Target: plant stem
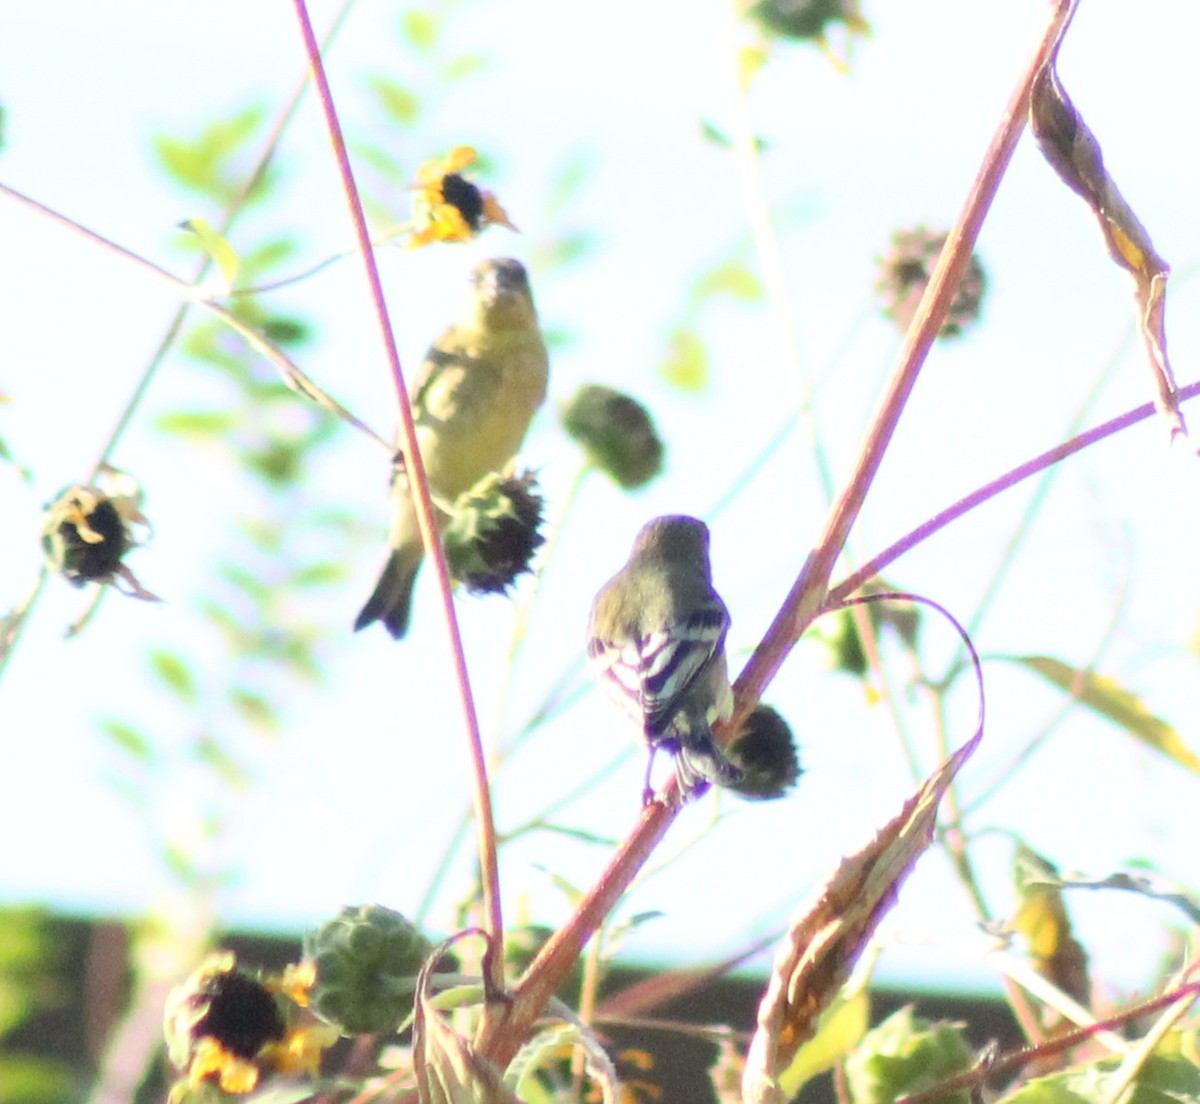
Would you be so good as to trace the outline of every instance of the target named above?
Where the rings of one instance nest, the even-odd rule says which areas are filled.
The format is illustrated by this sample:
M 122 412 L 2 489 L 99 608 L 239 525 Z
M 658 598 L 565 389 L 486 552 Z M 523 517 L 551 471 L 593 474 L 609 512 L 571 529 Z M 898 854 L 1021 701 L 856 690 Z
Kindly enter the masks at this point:
M 925 358 L 939 330 L 968 263 L 980 229 L 1025 124 L 1032 84 L 1051 54 L 1073 5 L 1067 0 L 1058 0 L 1046 29 L 1003 114 L 963 208 L 945 243 L 901 350 L 899 360 L 872 422 L 850 481 L 833 506 L 817 546 L 809 556 L 774 622 L 735 685 L 738 703 L 732 723 L 734 729 L 752 709 L 802 633 L 824 603 L 830 576 L 869 490 Z
M 823 605 L 829 577 L 876 473 L 928 349 L 940 327 L 969 258 L 984 217 L 1024 125 L 1031 84 L 1047 60 L 1071 6 L 1067 0 L 1058 0 L 1031 61 L 1021 76 L 957 222 L 948 239 L 921 302 L 892 379 L 871 426 L 851 480 L 831 509 L 822 538 L 807 560 L 780 611 L 736 684 L 738 706 L 728 730 L 734 730 L 751 710 L 804 629 Z M 635 828 L 565 926 L 554 933 L 518 984 L 510 1007 L 477 1040 L 481 1052 L 503 1069 L 515 1054 L 532 1025 L 586 944 L 662 839 L 678 812 L 673 785 L 663 794 L 669 804 L 657 802 L 645 808 Z
M 342 183 L 397 394 L 406 466 L 416 513 L 427 556 L 434 567 L 452 651 L 473 768 L 475 814 L 486 932 L 494 953 L 484 958 L 491 965 L 488 981 L 492 992 L 504 991 L 503 931 L 497 851 L 486 759 L 452 595 L 451 582 L 414 425 L 410 401 L 360 197 L 305 0 L 294 0 L 295 10 Z

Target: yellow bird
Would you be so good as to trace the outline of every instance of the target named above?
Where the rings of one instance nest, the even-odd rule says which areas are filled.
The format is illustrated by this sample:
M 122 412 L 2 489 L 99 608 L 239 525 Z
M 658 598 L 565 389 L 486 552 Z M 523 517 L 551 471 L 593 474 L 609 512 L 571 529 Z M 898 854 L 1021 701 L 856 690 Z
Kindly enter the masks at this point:
M 539 326 L 526 270 L 519 261 L 505 258 L 482 261 L 472 272 L 470 299 L 460 320 L 446 329 L 429 350 L 411 388 L 412 411 L 421 454 L 432 495 L 443 504 L 451 503 L 485 476 L 501 469 L 515 456 L 547 391 L 548 355 Z M 390 554 L 375 589 L 355 621 L 356 632 L 378 619 L 396 640 L 407 632 L 413 587 L 424 551 L 402 455 L 398 455 L 391 489 Z M 448 516 L 439 510 L 439 523 L 444 526 Z

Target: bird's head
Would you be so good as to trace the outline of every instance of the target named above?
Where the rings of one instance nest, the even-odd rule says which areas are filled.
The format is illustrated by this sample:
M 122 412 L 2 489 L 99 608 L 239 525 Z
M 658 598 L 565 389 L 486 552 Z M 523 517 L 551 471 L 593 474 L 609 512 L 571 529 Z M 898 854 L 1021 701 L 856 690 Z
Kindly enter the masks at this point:
M 510 258 L 493 258 L 481 262 L 474 268 L 471 279 L 473 294 L 483 322 L 492 327 L 531 323 L 536 321 L 531 289 L 525 267 L 517 260 Z

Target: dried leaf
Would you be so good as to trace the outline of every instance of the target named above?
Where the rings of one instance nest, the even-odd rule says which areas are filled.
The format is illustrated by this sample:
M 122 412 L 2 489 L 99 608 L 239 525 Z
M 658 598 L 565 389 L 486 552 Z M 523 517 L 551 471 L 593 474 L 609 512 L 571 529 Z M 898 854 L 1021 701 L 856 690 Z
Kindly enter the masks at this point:
M 1200 774 L 1200 758 L 1185 745 L 1176 730 L 1166 721 L 1150 712 L 1138 697 L 1121 687 L 1111 679 L 1087 670 L 1075 668 L 1055 658 L 1046 656 L 1014 656 L 1009 658 L 1037 673 L 1090 709 L 1121 727 L 1138 739 L 1193 773 Z
M 1146 231 L 1106 171 L 1098 141 L 1081 118 L 1062 85 L 1055 69 L 1059 40 L 1032 86 L 1029 123 L 1044 156 L 1066 185 L 1082 197 L 1098 219 L 1112 258 L 1134 276 L 1139 328 L 1148 352 L 1156 387 L 1155 406 L 1167 420 L 1172 438 L 1186 435 L 1186 427 L 1178 401 L 1178 392 L 1166 350 L 1165 321 L 1165 291 L 1169 267 L 1156 251 Z
M 1087 969 L 1087 953 L 1074 937 L 1071 924 L 1057 880 L 1058 871 L 1050 862 L 1026 847 L 1020 846 L 1014 858 L 1014 880 L 1018 898 L 1018 906 L 1010 925 L 1025 938 L 1034 970 L 1085 1007 L 1089 1002 L 1090 984 Z
M 413 1061 L 421 1104 L 520 1104 L 519 1100 L 504 1084 L 499 1072 L 466 1041 L 450 1028 L 438 1012 L 429 986 L 433 968 L 454 940 L 444 942 L 427 960 L 419 975 L 413 1025 Z
M 506 1083 L 514 1088 L 523 1100 L 527 1100 L 536 1089 L 534 1077 L 538 1069 L 551 1064 L 572 1048 L 578 1046 L 583 1054 L 588 1075 L 598 1090 L 601 1104 L 615 1104 L 620 1099 L 621 1089 L 616 1068 L 596 1036 L 588 1027 L 573 1016 L 568 1023 L 539 1032 L 526 1042 L 510 1064 L 505 1077 Z M 569 1013 L 569 1009 L 564 1006 L 561 1011 Z
M 777 1080 L 803 1043 L 814 1036 L 820 1014 L 838 993 L 881 919 L 894 903 L 900 886 L 932 840 L 939 800 L 966 759 L 973 753 L 983 732 L 980 728 L 972 739 L 947 760 L 864 849 L 844 860 L 831 877 L 801 909 L 775 959 L 768 988 L 759 1007 L 758 1024 L 747 1058 L 742 1094 L 747 1104 L 781 1104 L 786 1098 Z

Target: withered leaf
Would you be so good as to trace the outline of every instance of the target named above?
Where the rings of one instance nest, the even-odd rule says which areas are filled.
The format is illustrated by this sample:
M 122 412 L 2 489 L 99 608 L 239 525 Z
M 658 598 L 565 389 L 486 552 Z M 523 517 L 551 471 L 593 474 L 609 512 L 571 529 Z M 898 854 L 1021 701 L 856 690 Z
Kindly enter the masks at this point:
M 1065 906 L 1056 868 L 1044 858 L 1025 846 L 1019 846 L 1014 859 L 1014 881 L 1019 903 L 1010 925 L 1025 937 L 1034 970 L 1082 1005 L 1087 1005 L 1090 992 L 1086 952 L 1074 936 L 1070 919 Z
M 821 1011 L 836 997 L 883 916 L 894 905 L 898 890 L 917 860 L 932 842 L 939 800 L 958 771 L 975 749 L 982 734 L 982 729 L 935 771 L 865 848 L 845 859 L 800 910 L 776 956 L 767 990 L 759 1006 L 758 1024 L 747 1058 L 742 1090 L 745 1104 L 781 1104 L 786 1099 L 777 1079 L 802 1044 L 813 1036 Z
M 1067 186 L 1082 197 L 1098 219 L 1112 258 L 1134 277 L 1139 329 L 1147 350 L 1155 384 L 1155 406 L 1167 420 L 1172 438 L 1186 435 L 1186 426 L 1178 401 L 1178 392 L 1166 350 L 1165 319 L 1165 290 L 1170 268 L 1156 251 L 1146 231 L 1105 169 L 1099 143 L 1079 114 L 1062 85 L 1055 68 L 1060 38 L 1031 87 L 1030 126 L 1043 154 Z
M 413 1021 L 413 1061 L 421 1104 L 520 1104 L 519 1099 L 504 1085 L 500 1072 L 446 1023 L 433 1003 L 430 984 L 433 968 L 456 937 L 451 937 L 431 954 L 419 974 Z

